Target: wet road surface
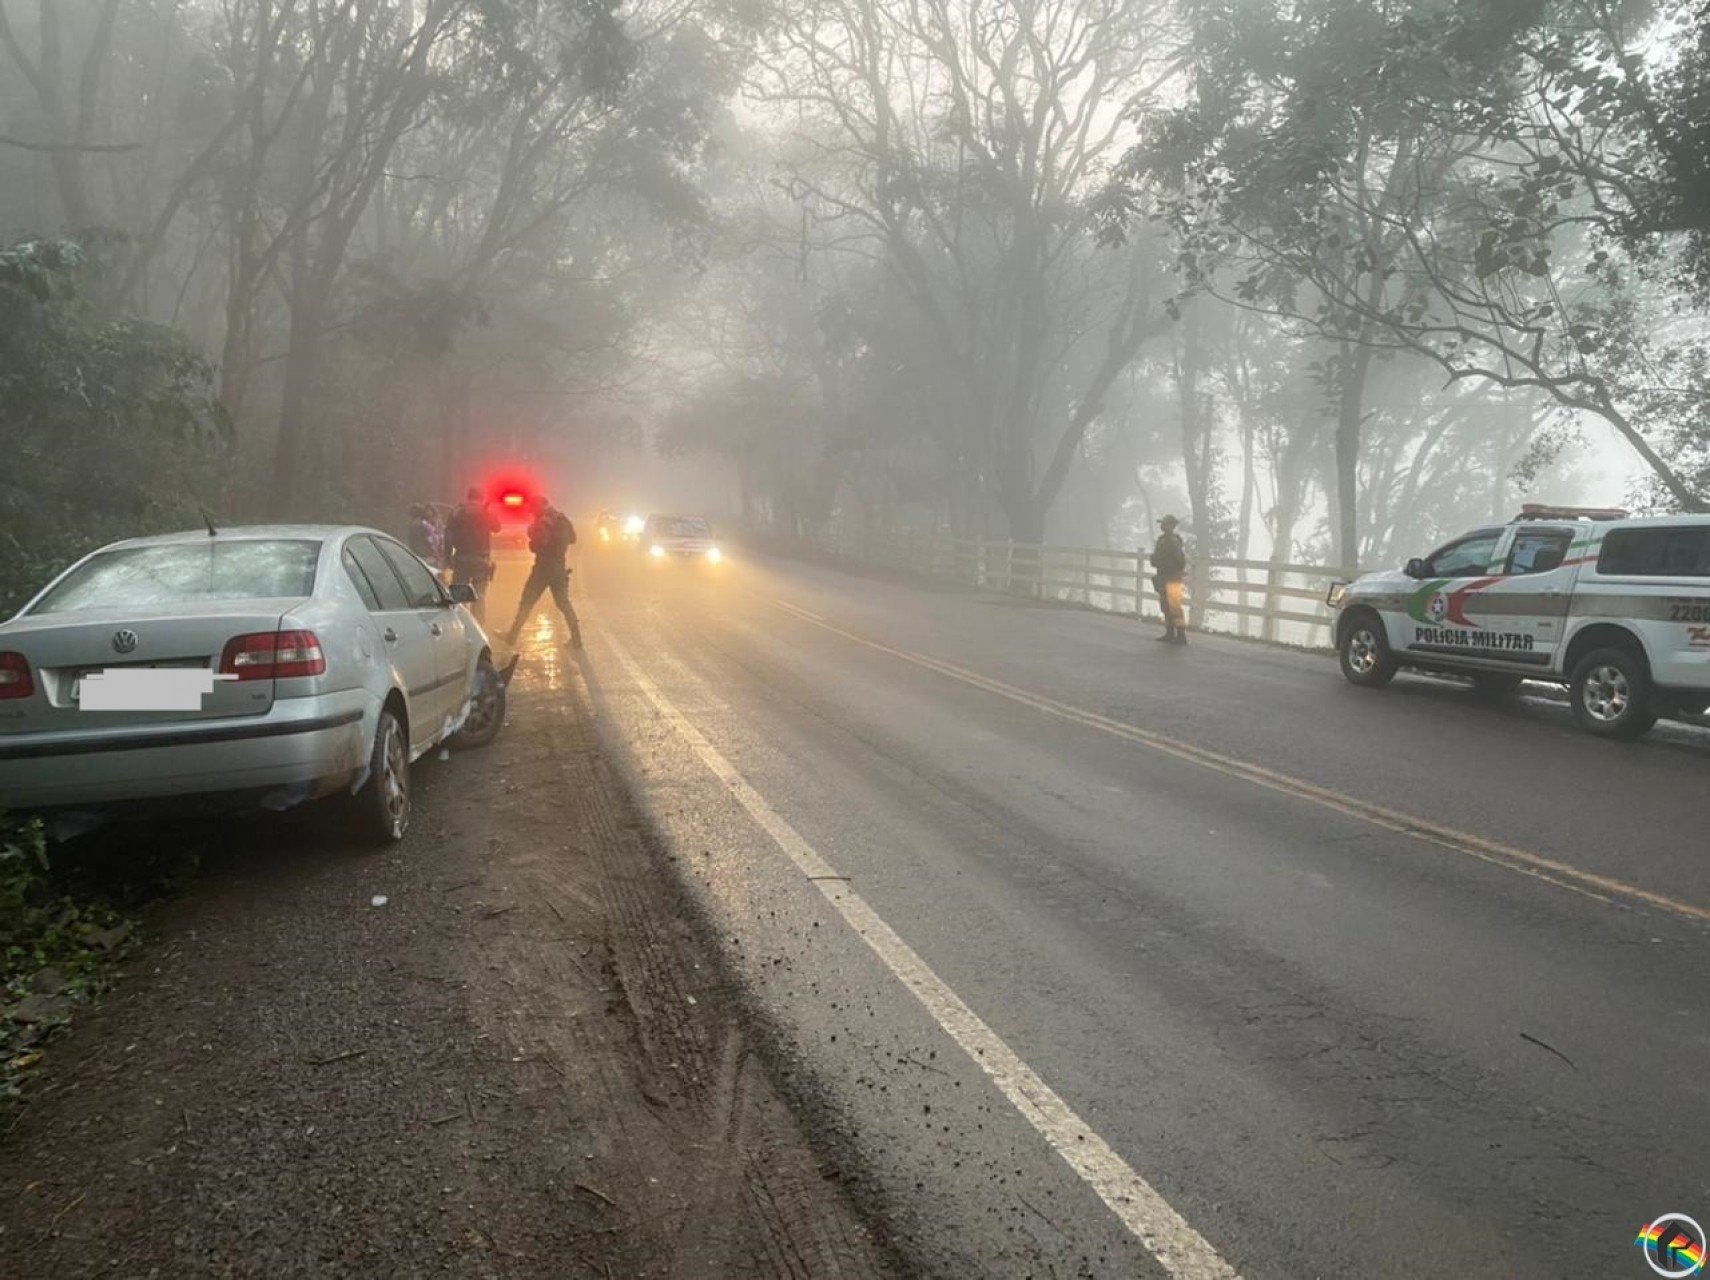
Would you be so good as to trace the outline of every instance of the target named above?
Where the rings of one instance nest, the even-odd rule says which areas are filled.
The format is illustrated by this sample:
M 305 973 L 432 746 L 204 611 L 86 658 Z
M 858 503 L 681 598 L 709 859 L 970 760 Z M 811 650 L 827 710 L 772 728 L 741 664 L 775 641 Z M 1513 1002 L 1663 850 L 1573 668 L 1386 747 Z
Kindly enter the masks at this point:
M 1178 651 L 1130 620 L 889 582 L 777 559 L 728 564 L 710 574 L 589 551 L 577 580 L 595 703 L 662 835 L 775 1036 L 785 1076 L 915 1259 L 937 1274 L 1598 1277 L 1647 1273 L 1632 1243 L 1638 1226 L 1667 1211 L 1710 1217 L 1707 989 L 1709 736 L 1678 726 L 1625 746 L 1580 735 L 1560 703 L 1543 696 L 1493 702 L 1454 682 L 1405 676 L 1379 694 L 1346 687 L 1329 658 L 1204 637 Z M 995 1039 L 956 1034 L 955 1017 L 900 979 L 895 947 L 859 936 L 862 909 Z M 1007 1049 L 1072 1118 L 1053 1131 L 978 1045 Z M 1076 1133 L 1106 1148 L 1158 1205 L 1099 1184 Z

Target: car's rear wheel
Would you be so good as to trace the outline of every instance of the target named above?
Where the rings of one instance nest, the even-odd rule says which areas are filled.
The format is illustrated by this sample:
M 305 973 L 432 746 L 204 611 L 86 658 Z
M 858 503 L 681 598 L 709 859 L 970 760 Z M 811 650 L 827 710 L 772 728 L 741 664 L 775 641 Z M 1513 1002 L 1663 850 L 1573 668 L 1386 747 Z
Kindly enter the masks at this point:
M 479 661 L 472 689 L 468 714 L 458 730 L 448 741 L 452 748 L 461 750 L 485 746 L 495 738 L 503 725 L 507 707 L 507 696 L 505 678 L 484 655 Z
M 354 797 L 355 815 L 363 834 L 377 842 L 388 843 L 401 840 L 408 829 L 412 811 L 411 778 L 407 732 L 395 712 L 388 707 L 380 711 L 371 757 L 368 781 Z
M 1575 666 L 1570 678 L 1570 699 L 1575 720 L 1581 728 L 1599 736 L 1618 739 L 1631 739 L 1642 735 L 1656 723 L 1657 715 L 1653 708 L 1650 673 L 1642 656 L 1629 649 L 1612 647 L 1594 650 L 1583 657 Z
M 1346 680 L 1358 686 L 1378 689 L 1388 684 L 1396 674 L 1397 664 L 1389 646 L 1382 622 L 1376 615 L 1369 612 L 1361 612 L 1353 617 L 1344 625 L 1339 646 L 1340 665 Z

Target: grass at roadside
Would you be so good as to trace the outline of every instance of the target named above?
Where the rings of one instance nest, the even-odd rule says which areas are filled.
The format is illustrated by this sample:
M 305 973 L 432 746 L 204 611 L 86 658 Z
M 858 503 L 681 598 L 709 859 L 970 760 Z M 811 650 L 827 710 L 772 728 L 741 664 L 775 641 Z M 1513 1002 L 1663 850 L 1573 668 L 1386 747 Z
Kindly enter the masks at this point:
M 41 1069 L 52 1040 L 68 1024 L 77 1008 L 112 986 L 137 944 L 138 917 L 142 904 L 166 890 L 185 870 L 181 859 L 140 859 L 120 873 L 64 854 L 49 841 L 40 820 L 0 812 L 0 1128 L 32 1078 Z

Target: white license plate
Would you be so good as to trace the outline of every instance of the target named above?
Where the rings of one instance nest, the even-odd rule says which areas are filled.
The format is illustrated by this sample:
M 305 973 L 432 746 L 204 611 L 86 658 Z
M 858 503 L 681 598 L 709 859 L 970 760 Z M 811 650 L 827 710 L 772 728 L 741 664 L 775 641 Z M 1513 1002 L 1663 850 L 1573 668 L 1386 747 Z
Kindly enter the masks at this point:
M 236 679 L 232 676 L 216 673 L 204 667 L 123 667 L 86 672 L 73 682 L 72 699 L 82 711 L 197 711 L 202 709 L 205 696 L 213 691 L 216 681 Z

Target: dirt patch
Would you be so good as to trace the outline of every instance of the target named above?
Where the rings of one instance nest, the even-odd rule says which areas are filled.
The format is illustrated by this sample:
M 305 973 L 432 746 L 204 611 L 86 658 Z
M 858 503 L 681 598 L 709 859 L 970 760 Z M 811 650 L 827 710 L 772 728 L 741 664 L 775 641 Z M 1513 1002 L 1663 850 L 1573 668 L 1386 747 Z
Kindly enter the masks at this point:
M 56 1275 L 886 1276 L 896 1271 L 772 1086 L 731 992 L 686 922 L 597 746 L 563 652 L 542 646 L 527 657 L 513 687 L 511 723 L 491 749 L 420 769 L 416 827 L 400 847 L 365 853 L 320 814 L 245 819 L 209 834 L 226 851 L 184 900 L 168 910 L 128 982 L 54 1048 L 55 1065 L 0 1145 L 0 1273 Z

